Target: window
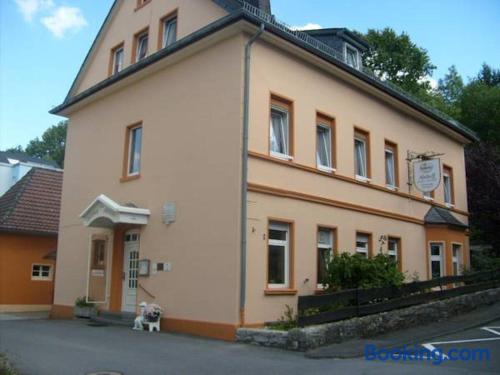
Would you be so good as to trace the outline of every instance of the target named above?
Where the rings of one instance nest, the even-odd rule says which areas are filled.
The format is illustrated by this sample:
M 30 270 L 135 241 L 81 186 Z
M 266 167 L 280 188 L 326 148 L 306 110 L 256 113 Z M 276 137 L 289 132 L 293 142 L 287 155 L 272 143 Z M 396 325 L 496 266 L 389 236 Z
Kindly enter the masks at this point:
M 135 45 L 133 53 L 133 62 L 137 62 L 143 59 L 147 56 L 148 48 L 148 42 L 149 38 L 147 29 L 144 31 L 140 32 L 135 36 L 134 45 Z
M 354 147 L 355 173 L 357 179 L 363 181 L 369 181 L 369 133 L 355 128 Z
M 386 183 L 386 187 L 391 189 L 395 189 L 399 186 L 398 178 L 399 180 L 398 171 L 398 161 L 397 144 L 387 141 L 385 143 L 385 163 Z
M 334 145 L 334 136 L 333 119 L 318 116 L 317 121 L 316 133 L 317 139 L 317 165 L 318 169 L 328 172 L 332 172 L 334 169 L 334 153 L 333 149 Z
M 444 276 L 443 259 L 443 243 L 430 243 L 430 262 L 431 274 L 432 278 L 438 278 Z
M 97 240 L 97 239 L 92 241 L 93 250 L 92 259 L 92 268 L 95 269 L 103 269 L 105 265 L 105 247 L 106 243 L 105 240 Z
M 449 205 L 454 205 L 453 178 L 452 168 L 445 166 L 443 168 L 443 181 L 444 195 L 444 199 L 445 203 Z
M 273 96 L 271 100 L 270 127 L 270 151 L 271 155 L 280 158 L 290 160 L 292 159 L 291 154 L 292 116 L 292 103 L 290 102 Z
M 320 289 L 324 288 L 326 278 L 327 274 L 327 265 L 333 256 L 334 232 L 332 229 L 324 228 L 318 228 L 317 241 L 317 287 Z
M 116 47 L 112 49 L 111 54 L 111 60 L 110 75 L 113 75 L 118 73 L 123 69 L 124 57 L 124 44 L 122 43 Z
M 142 145 L 142 124 L 135 124 L 137 125 L 132 125 L 127 128 L 126 143 L 126 161 L 124 177 L 136 176 L 140 176 L 141 153 Z
M 453 275 L 457 276 L 461 274 L 461 262 L 462 246 L 463 245 L 454 243 L 453 245 L 452 243 L 452 261 Z
M 401 262 L 401 253 L 400 255 L 401 247 L 401 242 L 400 238 L 393 237 L 389 237 L 388 240 L 388 253 L 387 251 L 388 256 L 392 258 L 398 265 L 400 268 Z
M 268 288 L 287 288 L 290 286 L 290 282 L 289 278 L 290 274 L 289 270 L 290 266 L 290 224 L 278 222 L 270 222 L 269 226 L 268 241 Z
M 172 14 L 170 14 L 164 17 L 161 21 L 162 25 L 161 48 L 164 48 L 176 42 L 177 38 L 177 13 L 175 12 Z
M 52 266 L 50 265 L 38 264 L 33 264 L 32 267 L 31 279 L 34 280 L 52 280 Z
M 369 257 L 371 253 L 371 236 L 370 234 L 362 233 L 358 232 L 356 235 L 356 253 L 361 255 L 365 257 Z
M 355 48 L 347 44 L 345 44 L 345 59 L 347 64 L 352 67 L 356 69 L 359 69 L 359 57 L 358 50 Z
M 429 200 L 433 200 L 434 198 L 434 191 L 430 192 L 424 192 L 423 195 L 424 199 Z

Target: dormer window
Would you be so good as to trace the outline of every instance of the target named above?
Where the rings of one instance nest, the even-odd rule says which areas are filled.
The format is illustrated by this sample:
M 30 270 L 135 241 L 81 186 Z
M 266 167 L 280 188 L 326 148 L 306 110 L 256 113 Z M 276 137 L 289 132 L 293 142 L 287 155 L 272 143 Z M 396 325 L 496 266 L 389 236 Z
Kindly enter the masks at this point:
M 348 65 L 354 68 L 359 70 L 359 52 L 357 49 L 346 43 L 345 46 L 345 60 Z

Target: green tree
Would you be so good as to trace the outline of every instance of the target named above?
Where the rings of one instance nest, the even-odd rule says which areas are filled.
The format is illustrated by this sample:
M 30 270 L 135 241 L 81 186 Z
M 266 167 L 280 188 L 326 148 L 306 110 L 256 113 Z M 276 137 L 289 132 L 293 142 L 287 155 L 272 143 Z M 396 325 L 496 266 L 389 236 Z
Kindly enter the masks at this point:
M 483 83 L 488 86 L 492 87 L 500 85 L 500 70 L 491 68 L 488 64 L 484 63 L 483 63 L 482 67 L 476 79 L 477 80 Z
M 5 150 L 6 152 L 10 152 L 17 153 L 24 152 L 23 147 L 20 145 L 6 149 Z
M 371 44 L 372 48 L 364 54 L 363 59 L 364 65 L 373 70 L 376 75 L 397 85 L 406 91 L 417 96 L 425 95 L 431 88 L 428 77 L 432 76 L 433 71 L 436 67 L 431 63 L 430 58 L 426 50 L 416 45 L 405 32 L 398 35 L 392 28 L 386 28 L 382 30 L 369 29 L 363 37 Z
M 37 137 L 29 142 L 25 150 L 27 154 L 47 160 L 55 161 L 59 167 L 64 168 L 64 161 L 67 126 L 67 121 L 63 121 L 58 124 L 52 126 L 44 132 L 41 138 Z

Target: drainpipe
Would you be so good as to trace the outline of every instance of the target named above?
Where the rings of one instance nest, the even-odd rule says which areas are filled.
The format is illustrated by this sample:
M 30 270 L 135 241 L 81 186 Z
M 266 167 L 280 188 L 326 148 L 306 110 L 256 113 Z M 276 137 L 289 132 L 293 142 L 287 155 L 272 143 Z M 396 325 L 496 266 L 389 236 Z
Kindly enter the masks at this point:
M 246 263 L 247 241 L 247 194 L 248 164 L 248 141 L 249 119 L 250 78 L 251 48 L 254 42 L 261 36 L 265 29 L 265 25 L 262 23 L 258 32 L 251 37 L 245 45 L 244 68 L 244 85 L 243 108 L 243 128 L 242 151 L 242 165 L 241 198 L 241 220 L 240 224 L 241 238 L 240 253 L 241 251 L 240 268 L 240 324 L 244 324 L 244 319 L 243 315 L 246 301 Z

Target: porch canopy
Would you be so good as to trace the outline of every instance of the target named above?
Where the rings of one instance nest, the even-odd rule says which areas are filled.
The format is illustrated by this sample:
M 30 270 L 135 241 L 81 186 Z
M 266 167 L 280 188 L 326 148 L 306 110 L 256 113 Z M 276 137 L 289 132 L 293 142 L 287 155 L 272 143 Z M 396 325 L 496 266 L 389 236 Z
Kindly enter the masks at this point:
M 150 210 L 148 209 L 126 206 L 122 206 L 101 193 L 80 215 L 87 227 L 111 228 L 118 224 L 147 225 L 150 214 Z

